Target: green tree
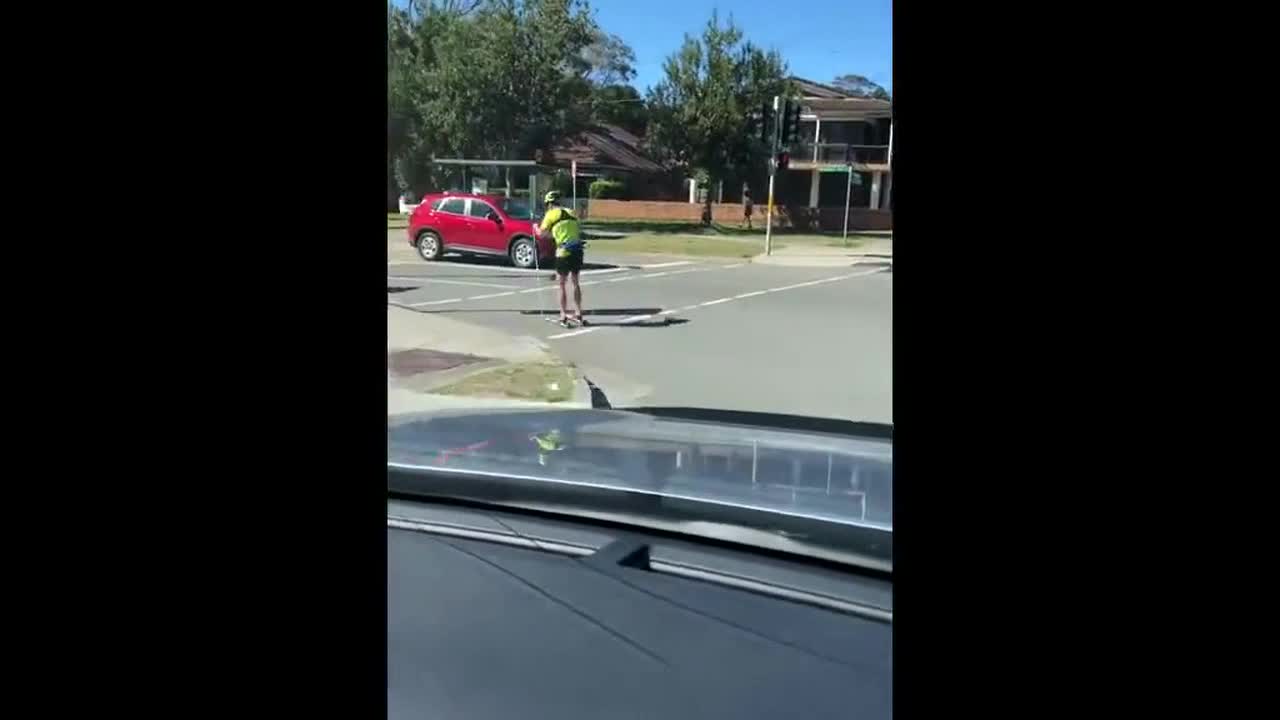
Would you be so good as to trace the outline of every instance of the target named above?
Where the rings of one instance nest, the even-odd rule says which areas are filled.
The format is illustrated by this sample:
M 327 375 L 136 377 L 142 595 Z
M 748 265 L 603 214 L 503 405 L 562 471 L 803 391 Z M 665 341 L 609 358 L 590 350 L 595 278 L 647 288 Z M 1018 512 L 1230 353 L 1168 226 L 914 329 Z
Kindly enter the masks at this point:
M 833 79 L 832 85 L 855 96 L 860 97 L 887 100 L 891 99 L 890 94 L 883 87 L 864 76 L 855 74 L 845 74 Z
M 629 83 L 635 76 L 635 55 L 633 49 L 618 36 L 606 33 L 598 27 L 593 33 L 591 42 L 584 48 L 580 54 L 584 76 L 594 85 L 599 87 Z
M 616 84 L 592 88 L 593 119 L 598 123 L 617 125 L 637 135 L 644 135 L 648 121 L 648 112 L 643 98 L 633 86 L 624 84 Z
M 730 19 L 723 27 L 714 11 L 700 38 L 686 35 L 681 48 L 664 62 L 664 79 L 650 90 L 648 101 L 650 115 L 648 137 L 651 152 L 665 162 L 690 174 L 700 171 L 712 183 L 734 175 L 750 175 L 752 169 L 765 163 L 768 150 L 750 130 L 749 113 L 776 95 L 788 95 L 787 67 L 776 51 L 764 51 L 743 40 L 743 34 Z M 709 220 L 712 193 L 708 193 L 704 220 Z
M 399 185 L 414 188 L 439 183 L 441 170 L 430 165 L 432 155 L 510 159 L 531 157 L 537 149 L 548 150 L 560 139 L 586 125 L 590 119 L 590 86 L 581 73 L 581 51 L 600 35 L 586 3 L 580 0 L 412 0 L 408 9 L 389 8 L 388 46 L 388 154 Z

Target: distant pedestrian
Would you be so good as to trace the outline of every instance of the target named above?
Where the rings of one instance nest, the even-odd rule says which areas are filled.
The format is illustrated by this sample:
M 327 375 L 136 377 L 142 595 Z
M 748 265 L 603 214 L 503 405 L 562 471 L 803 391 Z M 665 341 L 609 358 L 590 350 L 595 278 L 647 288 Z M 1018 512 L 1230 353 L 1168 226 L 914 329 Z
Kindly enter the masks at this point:
M 751 229 L 751 220 L 753 212 L 753 201 L 749 187 L 743 189 L 743 207 L 744 217 L 743 222 L 748 229 Z
M 581 325 L 586 325 L 582 305 L 582 295 L 579 276 L 584 260 L 584 246 L 578 221 L 572 212 L 560 204 L 559 192 L 552 190 L 545 195 L 547 209 L 539 228 L 542 235 L 550 235 L 556 246 L 555 266 L 558 277 L 560 310 L 559 323 L 567 328 L 574 321 Z M 572 282 L 576 315 L 571 316 L 568 311 L 567 303 L 566 278 Z

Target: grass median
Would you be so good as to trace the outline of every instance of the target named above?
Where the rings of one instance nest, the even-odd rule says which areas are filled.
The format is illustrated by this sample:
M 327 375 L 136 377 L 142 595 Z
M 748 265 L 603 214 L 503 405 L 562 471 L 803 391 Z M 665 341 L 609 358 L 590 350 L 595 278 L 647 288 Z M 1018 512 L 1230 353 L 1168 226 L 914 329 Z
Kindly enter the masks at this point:
M 397 213 L 387 213 L 387 225 L 388 229 L 403 229 L 408 227 L 408 215 Z
M 552 363 L 514 363 L 509 365 L 475 373 L 445 386 L 432 389 L 432 393 L 460 396 L 504 398 L 543 402 L 563 402 L 572 398 L 576 379 L 571 366 Z

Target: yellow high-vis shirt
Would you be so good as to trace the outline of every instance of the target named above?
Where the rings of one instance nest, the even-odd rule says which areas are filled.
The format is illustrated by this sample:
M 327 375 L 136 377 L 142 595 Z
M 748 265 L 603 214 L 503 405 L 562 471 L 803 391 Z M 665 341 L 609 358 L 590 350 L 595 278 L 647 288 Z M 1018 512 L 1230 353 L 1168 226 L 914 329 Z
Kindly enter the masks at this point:
M 556 245 L 556 257 L 569 257 L 570 249 L 565 245 L 580 238 L 580 228 L 576 217 L 568 210 L 559 206 L 555 206 L 546 213 L 540 225 L 540 229 L 543 234 L 550 232 Z

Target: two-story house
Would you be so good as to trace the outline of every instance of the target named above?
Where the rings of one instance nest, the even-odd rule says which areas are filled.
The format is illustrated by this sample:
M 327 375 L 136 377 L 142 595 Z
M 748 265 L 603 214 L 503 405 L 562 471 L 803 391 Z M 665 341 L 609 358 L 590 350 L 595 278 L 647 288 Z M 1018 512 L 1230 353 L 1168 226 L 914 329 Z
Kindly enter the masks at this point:
M 890 227 L 892 203 L 892 174 L 890 164 L 892 140 L 892 114 L 890 101 L 857 97 L 832 87 L 793 76 L 792 80 L 801 97 L 802 107 L 798 142 L 791 146 L 789 170 L 779 180 L 775 197 L 779 205 L 795 208 L 807 208 L 820 218 L 821 225 L 828 228 L 839 227 L 848 191 L 851 209 L 860 215 L 857 226 Z M 850 179 L 847 163 L 852 163 L 853 175 Z

